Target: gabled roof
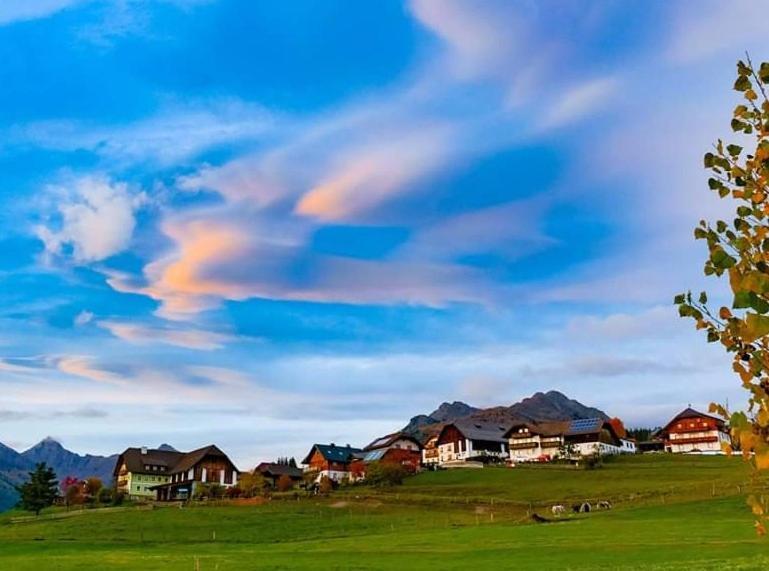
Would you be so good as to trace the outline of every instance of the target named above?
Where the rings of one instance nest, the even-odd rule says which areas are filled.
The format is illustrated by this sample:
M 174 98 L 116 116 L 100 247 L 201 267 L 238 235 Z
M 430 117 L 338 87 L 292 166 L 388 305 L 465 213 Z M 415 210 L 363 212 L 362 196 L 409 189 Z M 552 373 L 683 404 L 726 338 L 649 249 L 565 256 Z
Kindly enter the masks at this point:
M 614 432 L 614 431 L 609 422 L 601 418 L 590 418 L 588 419 L 582 419 L 572 420 L 569 424 L 566 434 L 568 435 L 591 434 L 600 432 L 602 428 L 611 427 L 611 431 Z
M 725 425 L 725 420 L 716 416 L 698 411 L 690 407 L 688 407 L 676 415 L 658 432 L 663 434 L 674 423 L 680 420 L 692 418 L 698 418 L 702 417 L 712 419 L 721 425 Z
M 459 420 L 449 424 L 445 425 L 441 431 L 441 435 L 450 425 L 454 427 L 466 438 L 472 440 L 479 440 L 497 442 L 507 442 L 505 435 L 508 432 L 509 426 L 494 422 L 485 421 L 470 419 Z
M 227 455 L 214 445 L 209 445 L 199 449 L 183 454 L 182 458 L 180 458 L 178 462 L 171 471 L 171 473 L 177 473 L 186 471 L 193 467 L 201 461 L 207 456 L 218 456 L 223 457 L 229 461 Z
M 332 462 L 349 463 L 351 460 L 353 454 L 362 452 L 361 449 L 348 446 L 343 447 L 334 445 L 314 444 L 307 456 L 302 460 L 302 464 L 309 464 L 311 457 L 315 451 L 319 452 L 326 461 Z
M 364 451 L 385 448 L 392 445 L 395 442 L 399 440 L 408 440 L 417 445 L 420 450 L 423 447 L 420 441 L 410 435 L 400 432 L 395 432 L 379 438 L 373 441 L 363 448 Z
M 287 475 L 294 478 L 300 478 L 303 476 L 303 472 L 300 468 L 291 466 L 284 464 L 262 462 L 255 469 L 258 473 L 276 476 Z
M 184 454 L 180 452 L 176 451 L 154 449 L 136 448 L 127 448 L 116 461 L 115 474 L 124 463 L 128 471 L 134 473 L 156 473 L 158 472 L 145 469 L 144 465 L 155 466 L 161 466 L 167 468 L 164 472 L 169 473 L 172 469 L 179 461 Z
M 509 438 L 521 428 L 527 428 L 529 433 L 542 436 L 559 436 L 564 434 L 568 431 L 571 421 L 545 421 L 543 422 L 522 422 L 512 425 L 506 433 L 506 438 Z

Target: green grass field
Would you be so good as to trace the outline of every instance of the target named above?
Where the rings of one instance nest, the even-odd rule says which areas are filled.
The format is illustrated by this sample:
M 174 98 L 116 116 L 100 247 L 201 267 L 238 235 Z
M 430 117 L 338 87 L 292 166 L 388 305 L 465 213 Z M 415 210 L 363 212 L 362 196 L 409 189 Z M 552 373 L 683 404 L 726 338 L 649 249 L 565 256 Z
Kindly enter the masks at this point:
M 592 472 L 547 466 L 424 473 L 393 490 L 374 490 L 363 487 L 348 488 L 324 499 L 276 500 L 261 506 L 216 506 L 104 512 L 93 511 L 67 518 L 10 523 L 17 513 L 0 517 L 0 569 L 18 570 L 81 569 L 402 569 L 766 569 L 769 565 L 769 540 L 756 537 L 744 499 L 745 467 L 739 459 L 656 456 L 621 459 Z M 611 499 L 616 506 L 610 511 L 568 516 L 558 523 L 533 524 L 527 514 L 531 510 L 550 516 L 545 508 L 554 503 L 598 499 Z

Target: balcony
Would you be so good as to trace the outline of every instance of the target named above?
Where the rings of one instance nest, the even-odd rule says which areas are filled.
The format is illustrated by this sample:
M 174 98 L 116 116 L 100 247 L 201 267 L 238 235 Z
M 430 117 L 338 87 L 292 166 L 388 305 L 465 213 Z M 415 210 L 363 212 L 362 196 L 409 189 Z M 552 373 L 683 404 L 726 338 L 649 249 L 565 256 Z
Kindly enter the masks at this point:
M 705 443 L 709 443 L 718 442 L 719 440 L 717 436 L 701 436 L 703 437 L 683 438 L 678 438 L 670 440 L 666 443 L 669 445 L 696 444 Z
M 509 446 L 510 450 L 518 450 L 531 449 L 535 449 L 539 447 L 539 442 L 510 442 Z

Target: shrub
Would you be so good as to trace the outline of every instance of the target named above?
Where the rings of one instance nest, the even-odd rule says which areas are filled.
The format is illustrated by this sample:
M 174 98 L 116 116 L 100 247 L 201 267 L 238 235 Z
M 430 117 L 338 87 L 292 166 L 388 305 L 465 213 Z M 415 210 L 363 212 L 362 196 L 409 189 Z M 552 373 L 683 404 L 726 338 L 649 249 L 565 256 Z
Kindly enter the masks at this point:
M 319 486 L 318 491 L 323 494 L 327 494 L 334 490 L 333 482 L 326 476 L 322 476 L 319 482 Z
M 294 485 L 293 481 L 288 474 L 282 474 L 278 480 L 276 486 L 278 491 L 283 492 L 289 491 L 289 490 L 293 489 Z
M 380 487 L 401 485 L 408 472 L 403 466 L 398 464 L 377 462 L 374 462 L 368 465 L 366 473 L 366 482 L 374 486 Z

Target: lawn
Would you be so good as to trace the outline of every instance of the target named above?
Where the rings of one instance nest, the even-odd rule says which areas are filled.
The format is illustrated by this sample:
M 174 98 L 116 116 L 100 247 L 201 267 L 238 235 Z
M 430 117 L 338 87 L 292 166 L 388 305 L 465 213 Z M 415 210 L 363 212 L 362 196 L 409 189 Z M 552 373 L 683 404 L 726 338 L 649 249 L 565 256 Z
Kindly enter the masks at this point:
M 702 569 L 766 569 L 769 565 L 769 543 L 753 533 L 750 515 L 737 488 L 745 474 L 743 464 L 726 458 L 663 457 L 627 459 L 593 471 L 560 470 L 542 466 L 524 469 L 442 472 L 419 475 L 392 493 L 357 487 L 322 499 L 273 501 L 261 506 L 228 506 L 92 512 L 65 519 L 10 524 L 10 515 L 0 519 L 0 569 L 26 570 L 71 569 L 404 569 Z M 533 524 L 526 515 L 528 500 L 537 505 L 550 498 L 569 501 L 600 495 L 619 501 L 614 510 L 569 517 L 559 523 Z M 654 497 L 654 478 L 659 478 L 666 494 Z M 692 485 L 689 491 L 681 489 L 676 473 Z

